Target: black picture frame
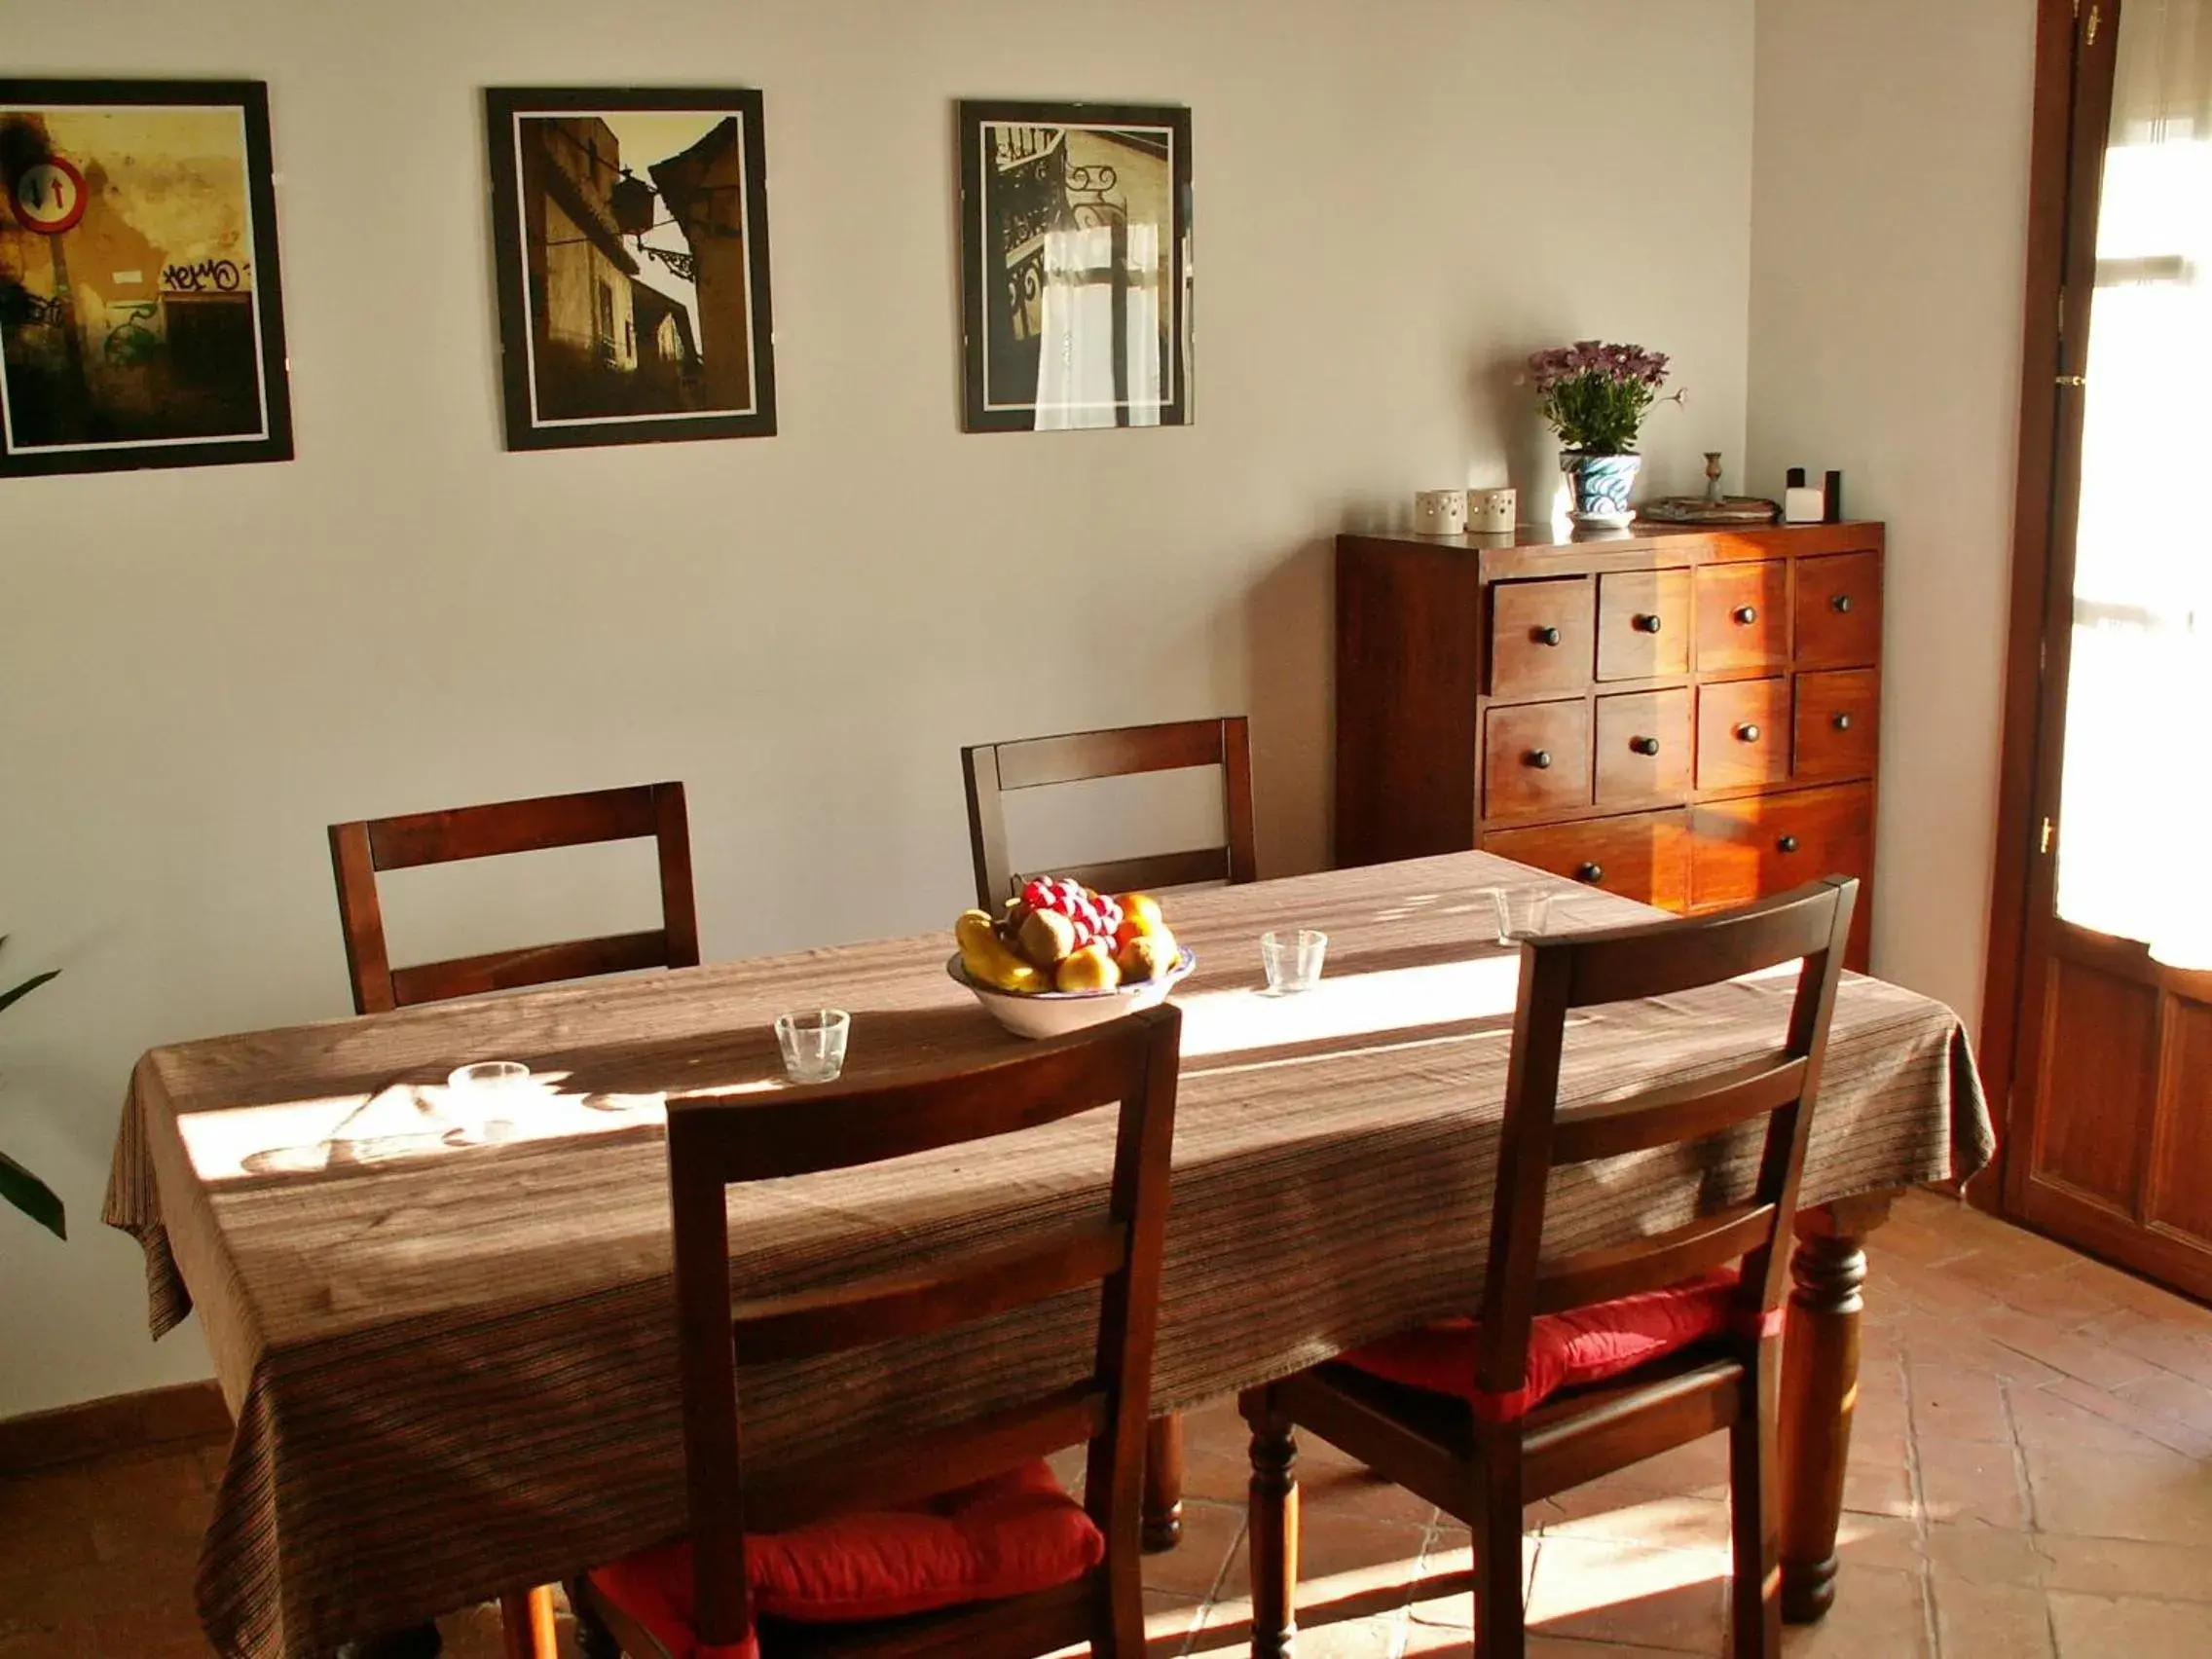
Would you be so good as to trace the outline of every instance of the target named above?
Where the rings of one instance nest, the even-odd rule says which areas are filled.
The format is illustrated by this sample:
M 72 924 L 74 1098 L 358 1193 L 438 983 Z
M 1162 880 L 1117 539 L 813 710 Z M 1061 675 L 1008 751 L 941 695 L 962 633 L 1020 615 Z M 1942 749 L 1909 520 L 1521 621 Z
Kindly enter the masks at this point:
M 0 478 L 291 461 L 294 454 L 267 83 L 244 81 L 0 78 Z M 68 204 L 53 180 L 92 177 L 65 227 L 51 235 L 34 230 L 38 205 Z M 235 111 L 238 177 L 230 157 L 161 147 L 235 139 L 227 125 L 192 117 Z
M 1186 106 L 1019 100 L 961 100 L 956 108 L 960 169 L 965 430 L 982 432 L 1189 424 L 1192 419 L 1192 114 Z M 1158 356 L 1129 350 L 1131 330 L 1151 326 L 1159 341 Z M 1051 298 L 1099 288 L 1104 306 Z M 1066 383 L 1057 394 L 1044 385 L 1048 372 L 1058 372 Z M 1152 226 L 1150 258 L 1139 241 L 1139 226 Z
M 762 93 L 744 88 L 498 88 L 485 92 L 506 447 L 512 451 L 766 436 L 777 431 Z M 684 132 L 713 116 L 691 146 L 651 161 L 623 160 L 611 115 L 633 133 Z

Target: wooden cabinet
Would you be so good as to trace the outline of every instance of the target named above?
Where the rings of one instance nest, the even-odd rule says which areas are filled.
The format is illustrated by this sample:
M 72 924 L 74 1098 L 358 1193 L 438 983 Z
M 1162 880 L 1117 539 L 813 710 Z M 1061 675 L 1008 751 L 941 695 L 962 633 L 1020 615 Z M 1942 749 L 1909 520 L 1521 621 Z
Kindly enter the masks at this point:
M 1696 784 L 1700 791 L 1713 792 L 1760 788 L 1785 782 L 1789 774 L 1789 682 L 1783 678 L 1706 683 L 1697 688 L 1698 708 Z
M 1644 903 L 1682 912 L 1691 907 L 1691 839 L 1687 813 L 1673 811 L 1603 818 L 1550 828 L 1493 831 L 1483 838 L 1485 850 Z
M 1374 863 L 1477 846 L 1678 912 L 1723 908 L 1833 872 L 1872 878 L 1879 718 L 1882 527 L 1853 523 L 1749 531 L 1638 531 L 1557 541 L 1530 530 L 1506 537 L 1340 537 L 1337 562 L 1337 861 Z M 1863 969 L 1873 904 L 1864 893 L 1854 927 L 1852 965 Z
M 1599 805 L 1615 807 L 1681 797 L 1690 784 L 1692 750 L 1689 690 L 1678 688 L 1642 693 L 1606 695 L 1597 698 L 1595 798 Z
M 1849 787 L 1769 793 L 1698 805 L 1691 809 L 1691 909 L 1702 911 L 1727 908 L 1834 873 L 1872 879 L 1873 786 L 1864 784 Z M 1870 927 L 1871 905 L 1862 905 L 1854 916 L 1854 950 L 1862 961 Z
M 1799 674 L 1796 680 L 1792 775 L 1804 781 L 1872 776 L 1879 727 L 1878 672 L 1867 669 Z
M 1795 656 L 1800 667 L 1872 665 L 1878 660 L 1881 639 L 1881 595 L 1878 553 L 1852 553 L 1800 560 L 1794 610 Z
M 1689 672 L 1691 587 L 1687 570 L 1613 572 L 1600 577 L 1597 678 L 1602 681 L 1678 677 Z
M 1593 634 L 1592 582 L 1587 576 L 1575 579 L 1503 583 L 1493 589 L 1490 680 L 1493 696 L 1518 698 L 1580 689 L 1591 678 Z
M 1545 817 L 1588 804 L 1589 798 L 1589 708 L 1581 701 L 1493 707 L 1487 716 L 1484 753 L 1485 815 L 1494 819 Z
M 1705 675 L 1766 672 L 1785 665 L 1788 660 L 1788 564 L 1778 559 L 1710 566 L 1694 571 L 1696 662 Z

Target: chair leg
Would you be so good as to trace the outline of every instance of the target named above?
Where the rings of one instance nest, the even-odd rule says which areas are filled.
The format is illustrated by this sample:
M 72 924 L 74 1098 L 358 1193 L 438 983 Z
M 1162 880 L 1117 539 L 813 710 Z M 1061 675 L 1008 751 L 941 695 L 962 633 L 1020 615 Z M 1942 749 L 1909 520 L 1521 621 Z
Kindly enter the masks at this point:
M 1285 1659 L 1294 1653 L 1296 1637 L 1295 1597 L 1300 1546 L 1300 1497 L 1295 1473 L 1297 1456 L 1293 1423 L 1276 1409 L 1271 1391 L 1263 1387 L 1240 1395 L 1239 1408 L 1251 1428 L 1248 1542 L 1252 1604 L 1251 1651 L 1254 1659 Z
M 505 1659 L 559 1659 L 552 1587 L 540 1585 L 524 1592 L 511 1592 L 502 1596 L 500 1602 Z
M 1487 1442 L 1478 1460 L 1481 1486 L 1474 1508 L 1475 1648 L 1476 1659 L 1525 1659 L 1524 1554 L 1522 1487 L 1518 1424 L 1505 1424 L 1497 1433 L 1481 1437 Z
M 1781 1343 L 1770 1338 L 1757 1344 L 1752 1376 L 1747 1379 L 1745 1406 L 1729 1431 L 1733 1577 L 1731 1599 L 1732 1651 L 1736 1659 L 1781 1659 L 1783 1619 L 1780 1558 L 1780 1461 L 1778 1444 Z
M 1110 1539 L 1108 1558 L 1104 1567 L 1105 1616 L 1106 1636 L 1092 1641 L 1092 1659 L 1146 1659 L 1146 1637 L 1140 1554 L 1119 1547 Z

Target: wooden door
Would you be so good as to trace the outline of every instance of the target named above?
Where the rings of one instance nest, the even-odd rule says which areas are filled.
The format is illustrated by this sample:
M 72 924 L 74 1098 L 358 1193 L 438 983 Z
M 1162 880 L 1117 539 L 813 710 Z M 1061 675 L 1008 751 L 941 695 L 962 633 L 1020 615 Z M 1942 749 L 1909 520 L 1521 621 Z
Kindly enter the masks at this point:
M 2061 807 L 2070 746 L 2079 767 L 2091 759 L 2083 747 L 2124 735 L 2088 728 L 2103 716 L 2068 721 L 2076 632 L 2087 606 L 2077 594 L 2085 406 L 2100 213 L 2120 15 L 2119 0 L 2091 0 L 2068 20 L 2062 205 L 2054 231 L 2056 293 L 2052 358 L 2030 353 L 2030 384 L 2023 411 L 2023 510 L 2041 476 L 2042 593 L 2015 598 L 2014 674 L 2033 672 L 2033 689 L 2009 711 L 2008 767 L 2027 766 L 2025 786 L 2008 805 L 1993 934 L 1992 992 L 2017 986 L 2009 1008 L 1992 998 L 1992 1023 L 2011 1023 L 2003 1206 L 2017 1218 L 2200 1297 L 2212 1297 L 2212 975 L 2161 966 L 2143 942 L 2097 931 L 2061 913 L 2058 869 L 2066 851 Z M 2020 871 L 2017 965 L 2002 963 L 2009 868 Z M 2032 708 L 2032 741 L 2015 747 L 2022 708 Z M 2158 9 L 2133 10 L 2138 26 L 2154 26 Z M 2055 364 L 2051 386 L 2039 391 L 2033 379 Z M 2062 153 L 2057 135 L 2046 133 L 2050 162 Z M 2142 708 L 2128 718 L 2157 721 L 2162 712 Z M 2160 870 L 2147 866 L 2134 879 L 2157 883 Z M 2200 763 L 2177 753 L 2171 764 Z

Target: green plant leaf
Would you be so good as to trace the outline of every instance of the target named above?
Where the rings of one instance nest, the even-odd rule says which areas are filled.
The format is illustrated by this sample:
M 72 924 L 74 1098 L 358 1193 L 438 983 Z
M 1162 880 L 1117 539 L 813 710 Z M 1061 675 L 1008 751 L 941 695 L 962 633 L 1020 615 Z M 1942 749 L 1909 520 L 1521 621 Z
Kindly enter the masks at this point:
M 43 973 L 5 991 L 0 991 L 0 1012 L 4 1010 L 42 985 L 58 977 L 60 970 L 54 970 Z
M 36 1176 L 5 1154 L 0 1152 L 0 1195 L 13 1206 L 61 1238 L 66 1239 L 65 1212 L 61 1199 Z

